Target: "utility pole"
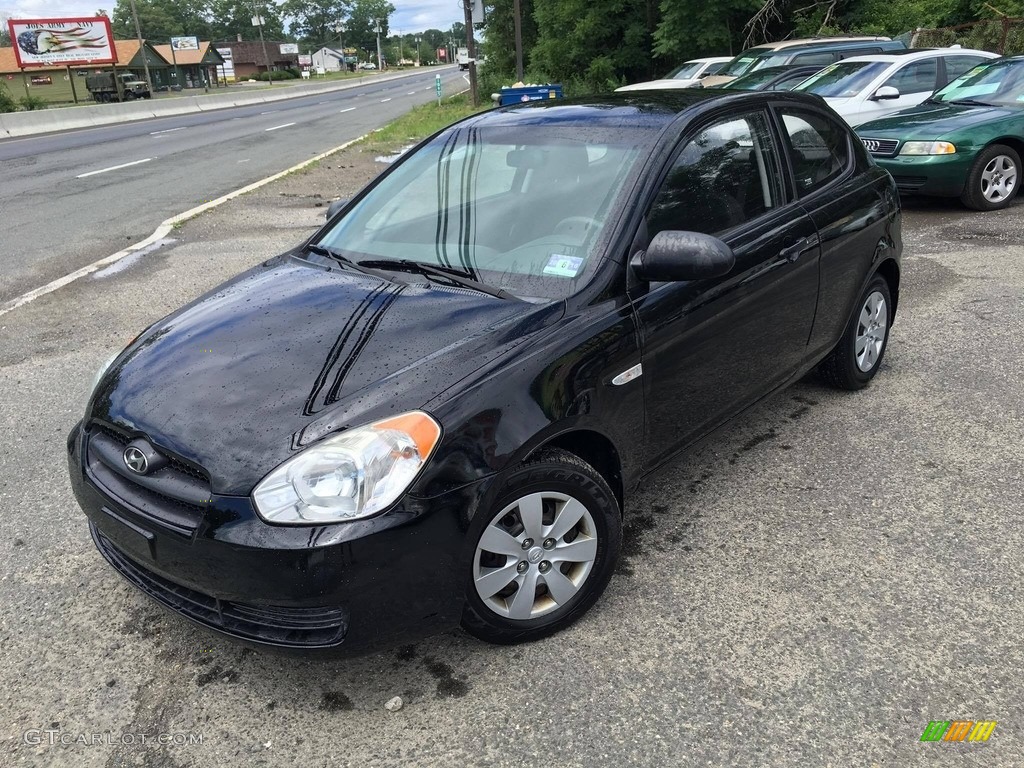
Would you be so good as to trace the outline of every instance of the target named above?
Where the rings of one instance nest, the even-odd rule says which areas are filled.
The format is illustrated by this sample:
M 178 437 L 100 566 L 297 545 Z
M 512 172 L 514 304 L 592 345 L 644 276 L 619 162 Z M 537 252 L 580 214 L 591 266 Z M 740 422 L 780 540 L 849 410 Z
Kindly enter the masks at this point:
M 139 21 L 137 13 L 135 0 L 130 0 L 130 5 L 141 53 L 142 52 L 146 84 L 150 94 L 154 93 L 150 72 L 148 65 L 148 57 L 145 50 Z
M 514 37 L 516 64 L 516 82 L 523 82 L 523 68 L 522 32 L 521 27 L 521 0 L 514 0 Z
M 469 59 L 469 83 L 471 95 L 471 102 L 473 107 L 479 107 L 479 96 L 477 87 L 476 56 L 476 46 L 473 31 L 472 8 L 472 0 L 462 0 L 464 13 L 466 31 L 467 47 Z
M 267 68 L 268 78 L 268 84 L 273 86 L 273 80 L 270 74 L 271 68 L 268 50 L 264 38 L 263 30 L 264 20 L 255 1 L 253 5 L 256 15 L 253 20 L 255 26 L 258 26 L 260 40 L 265 59 L 265 63 Z
M 378 20 L 375 25 L 378 66 L 378 71 L 383 71 L 383 65 L 380 34 L 381 36 L 382 27 L 381 22 Z

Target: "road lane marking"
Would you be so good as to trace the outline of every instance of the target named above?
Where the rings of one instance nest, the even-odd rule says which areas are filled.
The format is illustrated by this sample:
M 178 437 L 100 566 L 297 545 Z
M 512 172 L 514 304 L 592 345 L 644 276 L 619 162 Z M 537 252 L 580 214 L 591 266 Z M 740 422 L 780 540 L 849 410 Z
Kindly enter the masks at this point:
M 412 92 L 408 92 L 407 95 L 413 95 L 417 92 L 415 91 L 410 91 Z
M 163 221 L 149 237 L 109 256 L 105 257 L 62 277 L 0 305 L 0 317 L 42 296 L 55 291 L 81 278 L 150 246 L 169 235 L 175 224 L 184 222 L 210 209 L 215 208 L 231 200 L 275 181 L 345 149 L 366 138 L 368 133 L 354 139 L 282 171 L 257 181 Z
M 176 131 L 185 130 L 188 126 L 181 126 L 176 128 L 161 130 L 150 132 L 150 135 L 158 135 Z
M 344 113 L 352 111 L 356 109 L 356 107 L 351 107 L 344 109 L 340 110 L 340 113 Z
M 380 103 L 385 103 L 391 101 L 391 100 L 390 96 L 389 98 L 382 99 L 381 98 Z
M 274 113 L 281 111 L 282 110 L 268 110 L 270 111 L 265 111 L 259 113 L 263 115 Z
M 155 158 L 147 158 L 140 160 L 126 163 L 77 175 L 76 178 L 84 178 L 136 165 L 149 162 Z
M 266 132 L 274 131 L 283 128 L 295 125 L 295 122 L 285 124 L 265 129 Z

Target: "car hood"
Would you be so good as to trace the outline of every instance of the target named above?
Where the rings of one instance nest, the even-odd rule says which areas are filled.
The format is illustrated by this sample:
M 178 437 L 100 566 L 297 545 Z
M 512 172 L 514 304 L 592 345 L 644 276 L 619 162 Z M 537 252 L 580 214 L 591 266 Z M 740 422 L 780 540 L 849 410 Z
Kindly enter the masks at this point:
M 646 90 L 680 89 L 694 87 L 700 80 L 695 79 L 662 79 L 637 83 L 617 88 L 615 92 L 641 91 Z
M 523 342 L 563 313 L 563 303 L 536 305 L 439 285 L 393 283 L 351 271 L 320 267 L 297 258 L 281 257 L 249 271 L 155 324 L 128 347 L 110 368 L 93 394 L 90 416 L 146 435 L 152 442 L 207 469 L 216 493 L 244 495 L 270 470 L 298 450 L 333 431 L 422 406 L 488 362 Z
M 916 139 L 933 140 L 949 138 L 951 134 L 993 121 L 1023 116 L 1021 110 L 1003 107 L 987 107 L 964 105 L 925 104 L 905 109 L 885 117 L 863 123 L 856 128 L 861 136 L 876 137 L 888 137 L 910 140 Z

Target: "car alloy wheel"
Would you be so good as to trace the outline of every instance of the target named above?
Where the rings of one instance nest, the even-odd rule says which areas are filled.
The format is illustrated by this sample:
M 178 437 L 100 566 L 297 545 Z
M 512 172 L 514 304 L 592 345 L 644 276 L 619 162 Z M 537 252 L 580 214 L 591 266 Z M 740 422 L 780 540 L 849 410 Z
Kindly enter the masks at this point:
M 502 617 L 517 620 L 535 619 L 565 606 L 576 597 L 592 571 L 598 548 L 597 531 L 593 516 L 580 501 L 567 494 L 549 491 L 528 494 L 503 507 L 489 523 L 478 543 L 473 564 L 473 581 L 477 594 L 487 608 Z
M 876 366 L 880 358 L 885 343 L 888 325 L 888 310 L 886 300 L 880 291 L 874 291 L 868 295 L 863 305 L 858 321 L 858 326 L 855 349 L 856 360 L 858 368 L 863 372 L 869 372 Z
M 1012 197 L 1017 184 L 1018 174 L 1017 168 L 1012 158 L 1002 154 L 995 157 L 985 165 L 981 175 L 981 191 L 985 198 L 991 202 L 997 204 Z
M 509 644 L 539 639 L 561 630 L 583 615 L 600 597 L 612 575 L 621 544 L 622 520 L 619 503 L 604 477 L 581 457 L 559 448 L 543 448 L 506 474 L 489 509 L 481 510 L 470 527 L 464 561 L 467 573 L 466 598 L 461 625 L 473 636 L 492 643 Z

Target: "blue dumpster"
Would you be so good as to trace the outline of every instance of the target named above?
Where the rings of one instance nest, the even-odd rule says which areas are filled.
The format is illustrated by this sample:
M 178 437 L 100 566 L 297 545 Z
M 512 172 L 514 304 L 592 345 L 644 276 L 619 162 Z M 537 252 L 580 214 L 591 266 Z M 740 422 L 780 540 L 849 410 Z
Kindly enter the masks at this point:
M 551 84 L 542 86 L 508 87 L 503 87 L 500 92 L 500 106 L 506 106 L 529 101 L 563 98 L 563 93 L 561 84 Z

